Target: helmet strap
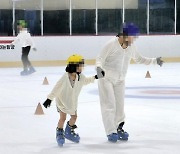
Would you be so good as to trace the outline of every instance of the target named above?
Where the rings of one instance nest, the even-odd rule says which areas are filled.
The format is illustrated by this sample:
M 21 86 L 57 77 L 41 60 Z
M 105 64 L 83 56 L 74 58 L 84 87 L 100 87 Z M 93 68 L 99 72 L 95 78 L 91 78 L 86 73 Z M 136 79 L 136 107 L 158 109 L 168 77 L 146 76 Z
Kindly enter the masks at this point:
M 80 76 L 81 72 L 76 72 L 78 76 L 78 82 L 80 80 Z

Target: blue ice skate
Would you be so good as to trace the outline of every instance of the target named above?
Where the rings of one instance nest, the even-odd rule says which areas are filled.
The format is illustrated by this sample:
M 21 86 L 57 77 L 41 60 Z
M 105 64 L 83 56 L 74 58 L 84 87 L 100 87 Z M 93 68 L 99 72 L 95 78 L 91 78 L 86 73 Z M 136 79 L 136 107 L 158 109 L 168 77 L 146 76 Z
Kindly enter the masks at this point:
M 56 140 L 59 146 L 63 146 L 63 145 L 65 142 L 64 134 L 64 130 L 59 128 L 57 128 L 56 131 Z
M 120 123 L 117 130 L 118 136 L 118 140 L 122 140 L 127 141 L 129 136 L 129 134 L 122 129 L 122 128 L 124 124 L 124 122 L 123 122 L 121 123 Z
M 76 125 L 70 126 L 68 121 L 65 129 L 65 138 L 73 142 L 78 143 L 79 143 L 80 138 L 79 135 L 74 132 L 74 129 L 78 127 Z
M 28 73 L 28 74 L 32 74 L 33 73 L 37 71 L 33 68 L 35 67 L 30 66 Z
M 118 134 L 116 133 L 112 133 L 108 135 L 107 134 L 108 140 L 108 141 L 113 142 L 117 142 L 118 138 Z
M 24 76 L 28 75 L 28 71 L 29 70 L 25 69 L 24 70 L 20 72 L 21 77 L 22 76 Z

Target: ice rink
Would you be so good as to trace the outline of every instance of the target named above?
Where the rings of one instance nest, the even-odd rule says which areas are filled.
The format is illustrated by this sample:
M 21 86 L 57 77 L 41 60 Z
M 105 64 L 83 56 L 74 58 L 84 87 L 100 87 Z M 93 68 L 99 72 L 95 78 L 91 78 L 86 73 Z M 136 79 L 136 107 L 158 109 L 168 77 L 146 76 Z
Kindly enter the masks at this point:
M 0 154 L 118 154 L 180 154 L 180 63 L 165 63 L 163 67 L 155 66 L 148 66 L 136 64 L 130 64 L 126 80 L 125 104 L 126 122 L 124 128 L 130 135 L 128 142 L 119 141 L 116 143 L 108 143 L 102 122 L 98 92 L 97 81 L 93 84 L 88 85 L 83 88 L 79 96 L 78 115 L 77 123 L 78 129 L 75 131 L 79 133 L 81 138 L 80 143 L 76 144 L 66 140 L 64 147 L 58 147 L 55 137 L 55 132 L 59 116 L 56 110 L 55 101 L 49 109 L 43 108 L 45 115 L 34 115 L 38 102 L 43 103 L 55 84 L 65 71 L 64 70 L 65 67 L 36 67 L 37 72 L 28 76 L 20 76 L 19 74 L 22 68 L 1 68 L 0 71 Z M 87 76 L 95 75 L 95 66 L 86 66 L 83 73 Z M 50 85 L 42 85 L 45 76 L 48 80 Z M 150 72 L 151 78 L 145 78 L 147 70 Z

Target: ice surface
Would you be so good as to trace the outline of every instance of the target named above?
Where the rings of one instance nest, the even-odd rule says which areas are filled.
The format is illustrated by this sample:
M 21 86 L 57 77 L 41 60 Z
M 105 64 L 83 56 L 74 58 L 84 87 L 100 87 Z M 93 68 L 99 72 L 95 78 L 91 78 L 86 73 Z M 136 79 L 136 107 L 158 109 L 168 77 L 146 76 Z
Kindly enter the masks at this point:
M 45 100 L 47 95 L 51 91 L 55 84 L 64 72 L 64 67 L 36 67 L 37 72 L 28 76 L 20 76 L 19 74 L 22 68 L 1 68 L 0 71 L 0 154 L 72 154 L 110 154 L 108 153 L 114 154 L 118 153 L 125 154 L 180 154 L 180 67 L 180 63 L 165 63 L 162 68 L 158 66 L 132 65 L 130 64 L 126 80 L 126 91 L 125 104 L 126 122 L 124 128 L 130 135 L 129 141 L 125 142 L 120 141 L 114 144 L 107 141 L 102 121 L 98 94 L 97 81 L 93 84 L 88 85 L 83 88 L 79 96 L 78 115 L 77 124 L 78 128 L 76 131 L 82 136 L 79 145 L 66 140 L 66 142 L 63 148 L 58 147 L 55 138 L 55 131 L 59 116 L 56 110 L 55 101 L 51 107 L 47 109 L 43 108 L 45 115 L 38 116 L 34 114 L 37 105 Z M 83 73 L 87 76 L 95 75 L 95 70 L 94 66 L 86 66 Z M 159 93 L 155 94 L 142 93 L 147 91 L 152 90 L 167 92 L 166 94 Z M 44 77 L 48 77 L 49 85 L 42 85 Z M 149 71 L 152 78 L 145 78 L 146 72 Z

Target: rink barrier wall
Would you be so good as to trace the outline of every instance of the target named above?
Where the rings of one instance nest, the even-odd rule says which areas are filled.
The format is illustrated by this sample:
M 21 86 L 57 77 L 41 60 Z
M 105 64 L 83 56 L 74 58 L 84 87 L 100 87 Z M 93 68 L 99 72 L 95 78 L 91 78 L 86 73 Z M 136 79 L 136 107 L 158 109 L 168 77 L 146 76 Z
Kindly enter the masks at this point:
M 59 60 L 54 61 L 31 61 L 32 65 L 35 66 L 39 67 L 58 66 L 64 66 L 66 65 L 66 61 L 64 60 Z M 22 62 L 20 61 L 16 61 L 18 62 L 0 62 L 0 67 L 2 68 L 17 67 L 22 67 Z M 176 63 L 174 62 L 179 63 L 180 61 L 180 57 L 173 57 L 175 58 L 171 57 L 173 58 L 163 58 L 163 61 L 166 63 Z M 92 60 L 87 60 L 84 62 L 88 65 L 95 65 L 95 59 L 90 59 Z M 131 64 L 135 64 L 136 63 L 132 60 L 131 59 Z
M 84 58 L 86 60 L 86 64 L 91 65 L 95 64 L 95 59 L 98 54 L 101 50 L 105 43 L 114 36 L 34 36 L 33 39 L 37 48 L 37 52 L 31 51 L 29 55 L 30 60 L 34 66 L 60 66 L 66 64 L 66 60 L 70 55 L 75 54 L 81 54 Z M 180 48 L 179 44 L 180 40 L 180 35 L 152 35 L 150 36 L 140 36 L 136 41 L 137 50 L 143 55 L 147 57 L 163 57 L 164 62 L 180 62 Z M 16 38 L 14 37 L 0 37 L 0 67 L 22 67 L 21 60 L 21 48 L 19 44 L 13 46 L 9 44 Z

